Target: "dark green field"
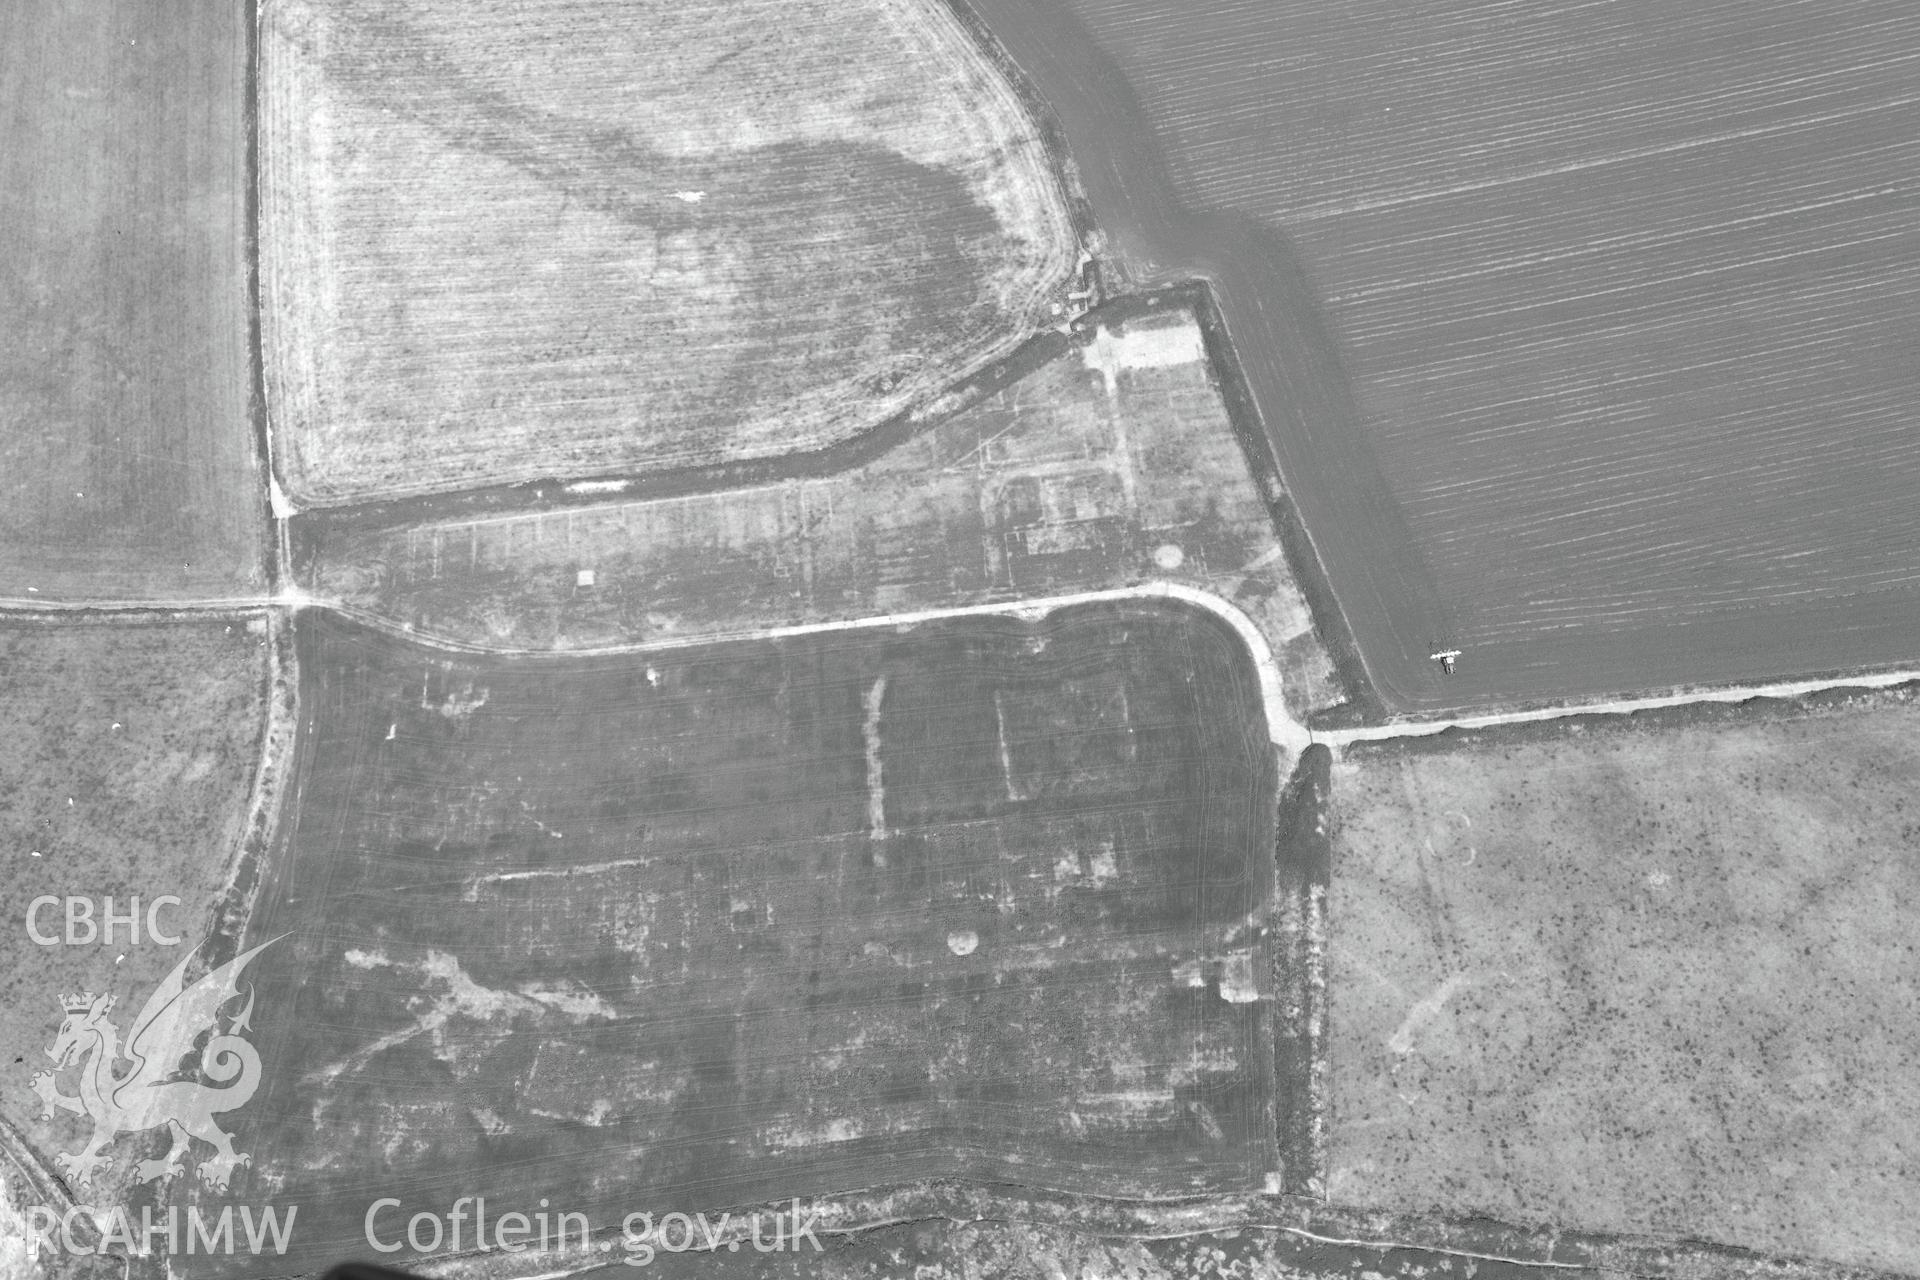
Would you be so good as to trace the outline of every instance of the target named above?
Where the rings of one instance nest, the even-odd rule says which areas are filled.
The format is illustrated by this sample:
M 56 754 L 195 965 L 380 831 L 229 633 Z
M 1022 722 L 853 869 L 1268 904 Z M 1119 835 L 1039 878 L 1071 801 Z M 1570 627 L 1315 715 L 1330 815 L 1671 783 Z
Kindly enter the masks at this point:
M 304 727 L 294 806 L 251 933 L 295 933 L 257 964 L 266 1085 L 239 1125 L 240 1146 L 255 1156 L 232 1195 L 301 1203 L 300 1247 L 317 1259 L 359 1242 L 364 1207 L 382 1194 L 440 1213 L 459 1195 L 487 1195 L 497 1213 L 547 1198 L 613 1225 L 626 1209 L 717 1206 L 944 1176 L 1137 1197 L 1258 1188 L 1273 1165 L 1271 1007 L 1265 913 L 1272 894 L 1276 774 L 1248 656 L 1227 628 L 1190 609 L 1161 605 L 1074 610 L 1033 625 L 995 619 L 617 658 L 457 659 L 331 621 L 314 621 L 301 643 Z
M 1912 664 L 1920 615 L 1911 551 L 1920 537 L 1914 353 L 1920 318 L 1920 99 L 1912 90 L 1920 27 L 1907 0 L 1662 0 L 1564 5 L 1493 0 L 1200 0 L 968 0 L 1054 111 L 1119 268 L 1142 281 L 1211 280 L 1257 413 L 1379 697 L 1398 712 L 1531 702 Z M 1440 645 L 1466 650 L 1453 680 L 1427 658 Z
M 0 7 L 0 422 L 0 598 L 225 596 L 257 587 L 265 570 L 266 504 L 249 418 L 248 297 L 245 264 L 247 6 L 232 4 L 182 6 L 47 0 Z

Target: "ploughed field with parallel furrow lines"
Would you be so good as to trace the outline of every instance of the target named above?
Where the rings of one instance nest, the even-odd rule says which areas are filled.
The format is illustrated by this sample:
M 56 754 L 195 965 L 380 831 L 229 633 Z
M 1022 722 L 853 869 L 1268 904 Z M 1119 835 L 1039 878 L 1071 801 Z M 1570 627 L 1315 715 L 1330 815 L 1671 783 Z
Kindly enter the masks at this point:
M 1896 2 L 1520 5 L 1213 3 L 1173 11 L 1141 0 L 1073 0 L 1073 7 L 1144 99 L 1181 196 L 1192 208 L 1251 212 L 1292 245 L 1321 297 L 1371 448 L 1447 604 L 1458 642 L 1523 666 L 1613 665 L 1620 688 L 1640 678 L 1702 679 L 1680 656 L 1682 628 L 1753 623 L 1726 677 L 1909 659 L 1920 621 L 1919 415 L 1920 255 L 1920 17 Z
M 1501 214 L 1514 200 L 1503 188 L 1344 219 L 1352 259 L 1376 264 L 1355 290 L 1348 333 L 1391 481 L 1442 574 L 1476 598 L 1475 623 L 1489 634 L 1521 633 L 1571 605 L 1598 621 L 1693 607 L 1766 601 L 1784 593 L 1914 586 L 1920 514 L 1912 489 L 1920 464 L 1911 355 L 1920 324 L 1920 224 L 1920 145 L 1885 148 L 1886 162 L 1914 173 L 1865 175 L 1835 155 L 1847 142 L 1842 126 L 1825 126 L 1793 139 L 1740 139 L 1693 158 L 1658 157 L 1524 183 L 1568 215 L 1505 232 Z M 1453 224 L 1451 266 L 1424 278 L 1375 247 L 1411 241 L 1415 222 L 1441 213 Z M 1799 179 L 1795 191 L 1751 190 L 1729 199 L 1740 177 L 1785 158 Z M 1636 193 L 1667 189 L 1653 207 Z
M 239 6 L 213 4 L 174 11 L 130 2 L 50 1 L 0 8 L 0 598 L 86 599 L 242 595 L 265 579 L 267 508 L 253 437 L 245 243 L 247 23 Z
M 1421 199 L 1461 186 L 1606 163 L 1632 154 L 1696 150 L 1719 137 L 1796 128 L 1810 120 L 1869 116 L 1906 107 L 1919 57 L 1911 9 L 1893 0 L 1674 3 L 1670 0 L 1582 5 L 1363 1 L 1335 7 L 1294 0 L 1215 0 L 1178 9 L 1156 0 L 1072 0 L 1073 7 L 1127 73 L 1163 128 L 1169 165 L 1189 195 L 1209 207 L 1244 208 L 1297 221 L 1335 216 L 1365 205 Z M 1265 146 L 1248 147 L 1259 129 Z
M 859 433 L 1004 355 L 1053 315 L 1074 260 L 1074 233 L 1032 120 L 949 12 L 928 0 L 673 5 L 586 0 L 543 6 L 413 0 L 400 6 L 273 0 L 263 17 L 262 226 L 266 354 L 282 476 L 296 500 L 323 505 L 557 477 L 656 471 L 815 449 Z

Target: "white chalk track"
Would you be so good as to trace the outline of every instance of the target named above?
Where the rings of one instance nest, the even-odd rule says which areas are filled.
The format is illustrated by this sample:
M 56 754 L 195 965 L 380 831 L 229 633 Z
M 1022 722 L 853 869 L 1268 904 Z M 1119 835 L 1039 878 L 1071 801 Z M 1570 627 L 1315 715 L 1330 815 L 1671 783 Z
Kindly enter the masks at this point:
M 1008 616 L 1034 622 L 1064 608 L 1122 601 L 1174 600 L 1204 610 L 1231 626 L 1247 648 L 1257 670 L 1270 740 L 1291 755 L 1318 741 L 1338 753 L 1347 744 L 1433 735 L 1451 729 L 1481 729 L 1582 716 L 1609 716 L 1688 705 L 1737 703 L 1757 698 L 1787 699 L 1831 691 L 1883 689 L 1920 681 L 1920 669 L 1902 669 L 1801 680 L 1687 689 L 1657 694 L 1452 717 L 1395 720 L 1382 724 L 1315 731 L 1295 720 L 1284 705 L 1282 676 L 1268 641 L 1246 614 L 1220 596 L 1181 584 L 1151 581 L 1137 586 L 984 604 L 671 638 L 594 648 L 540 649 L 483 646 L 441 638 L 294 588 L 267 595 L 172 601 L 53 601 L 32 597 L 0 598 L 0 615 L 125 615 L 150 619 L 325 609 L 430 648 L 472 655 L 492 654 L 526 656 L 560 652 L 572 657 L 663 652 L 730 642 L 779 639 L 823 633 L 889 628 L 900 629 L 962 616 Z

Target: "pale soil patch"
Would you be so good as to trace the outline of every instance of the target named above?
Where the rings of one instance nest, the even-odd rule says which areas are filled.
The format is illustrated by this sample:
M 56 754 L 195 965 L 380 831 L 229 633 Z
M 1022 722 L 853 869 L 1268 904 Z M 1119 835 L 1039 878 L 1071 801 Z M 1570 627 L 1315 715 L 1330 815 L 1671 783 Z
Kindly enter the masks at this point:
M 1909 1271 L 1920 1269 L 1914 1154 L 1920 1147 L 1920 970 L 1911 923 L 1920 900 L 1920 708 L 1901 692 L 1795 709 L 1671 712 L 1600 726 L 1549 725 L 1480 734 L 1464 742 L 1354 747 L 1334 771 L 1335 853 L 1331 908 L 1333 1143 L 1329 1195 L 1338 1203 L 1714 1241 Z
M 1156 326 L 1136 325 L 1116 332 L 1102 327 L 1082 354 L 1086 367 L 1100 371 L 1110 388 L 1116 383 L 1118 374 L 1125 370 L 1168 368 L 1205 362 L 1206 356 L 1202 335 L 1195 325 Z
M 245 828 L 263 726 L 267 636 L 239 623 L 154 625 L 0 625 L 0 721 L 9 729 L 0 739 L 0 864 L 6 884 L 4 921 L 0 921 L 0 1116 L 16 1127 L 48 1162 L 56 1151 L 78 1151 L 92 1130 L 84 1119 L 63 1111 L 47 1119 L 30 1085 L 34 1075 L 53 1066 L 44 1054 L 61 1026 L 61 996 L 86 990 L 118 996 L 113 1018 L 123 1034 L 155 985 L 203 938 Z M 128 943 L 126 926 L 117 924 L 114 944 L 39 946 L 27 933 L 28 906 L 41 895 L 90 897 L 97 926 L 105 895 L 122 914 L 134 894 L 141 898 L 141 941 Z M 183 899 L 157 916 L 164 930 L 181 936 L 179 945 L 154 944 L 146 934 L 146 905 L 163 893 Z M 125 1137 L 107 1149 L 117 1160 L 108 1177 L 124 1176 L 133 1159 L 157 1155 L 144 1139 Z M 60 908 L 40 912 L 41 933 L 65 934 Z
M 263 24 L 262 262 L 269 382 L 284 478 L 296 502 L 329 504 L 540 478 L 630 473 L 782 454 L 853 436 L 1003 355 L 1055 314 L 1077 250 L 1063 200 L 1032 120 L 945 7 L 934 0 L 737 0 L 706 4 L 415 0 L 399 7 L 275 0 Z

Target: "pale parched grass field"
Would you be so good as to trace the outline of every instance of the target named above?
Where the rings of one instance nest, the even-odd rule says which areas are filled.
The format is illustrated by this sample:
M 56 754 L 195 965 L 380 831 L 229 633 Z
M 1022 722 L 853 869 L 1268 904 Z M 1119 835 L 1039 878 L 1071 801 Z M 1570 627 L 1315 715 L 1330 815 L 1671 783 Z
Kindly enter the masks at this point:
M 1466 741 L 1357 750 L 1335 766 L 1330 958 L 1333 1118 L 1330 1196 L 1338 1202 L 1719 1242 L 1909 1271 L 1920 1270 L 1914 1155 L 1920 1144 L 1920 979 L 1912 921 L 1920 899 L 1920 710 L 1909 691 L 1811 707 L 1730 710 L 1597 725 L 1482 734 Z
M 813 449 L 858 433 L 998 358 L 1055 316 L 1077 252 L 1072 227 L 1033 120 L 946 8 L 932 0 L 755 0 L 705 4 L 411 0 L 402 6 L 273 0 L 262 17 L 262 267 L 266 360 L 281 476 L 297 501 L 322 505 L 551 477 L 650 471 Z

